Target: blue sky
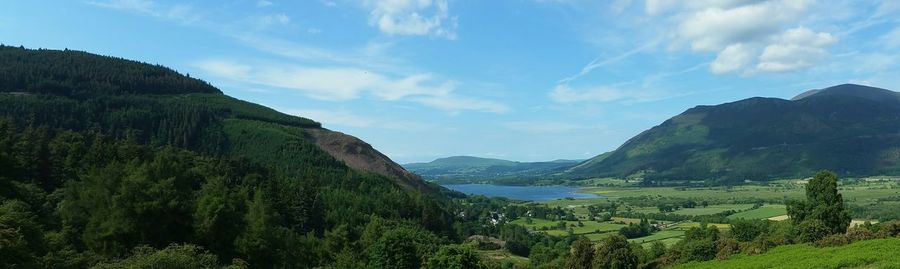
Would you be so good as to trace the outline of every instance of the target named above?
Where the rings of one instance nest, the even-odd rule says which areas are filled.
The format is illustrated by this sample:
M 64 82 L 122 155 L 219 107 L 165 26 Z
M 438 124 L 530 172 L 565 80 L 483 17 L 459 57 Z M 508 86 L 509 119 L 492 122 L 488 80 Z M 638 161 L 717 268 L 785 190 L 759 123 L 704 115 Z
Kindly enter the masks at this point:
M 400 163 L 426 161 L 445 156 L 468 155 L 525 161 L 588 158 L 616 148 L 629 138 L 693 106 L 715 104 L 756 96 L 789 98 L 805 90 L 853 82 L 900 91 L 900 1 L 708 0 L 624 0 L 602 1 L 555 0 L 481 1 L 470 0 L 300 1 L 257 0 L 183 1 L 135 0 L 39 1 L 0 0 L 0 43 L 37 48 L 68 48 L 162 64 L 211 82 L 231 96 L 269 106 L 286 113 L 312 118 L 326 127 L 360 137 Z

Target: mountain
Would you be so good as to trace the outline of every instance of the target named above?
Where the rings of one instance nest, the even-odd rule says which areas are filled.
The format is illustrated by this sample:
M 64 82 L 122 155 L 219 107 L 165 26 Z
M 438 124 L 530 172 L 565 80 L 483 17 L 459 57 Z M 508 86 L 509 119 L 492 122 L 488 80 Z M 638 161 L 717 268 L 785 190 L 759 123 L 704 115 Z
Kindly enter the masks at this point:
M 282 114 L 270 108 L 229 97 L 210 84 L 162 66 L 69 50 L 37 50 L 0 45 L 0 250 L 0 267 L 43 268 L 136 268 L 147 259 L 173 259 L 197 264 L 183 267 L 220 268 L 215 264 L 233 262 L 233 268 L 330 268 L 384 267 L 385 259 L 410 251 L 387 249 L 394 242 L 416 240 L 409 248 L 422 249 L 421 259 L 450 240 L 471 235 L 454 229 L 459 223 L 444 190 L 407 171 L 363 141 L 349 135 L 326 129 L 311 119 Z M 481 227 L 474 221 L 467 226 Z
M 102 56 L 79 51 L 33 50 L 5 46 L 0 48 L 0 116 L 12 118 L 20 125 L 35 124 L 77 130 L 96 128 L 117 137 L 133 136 L 141 142 L 157 145 L 172 145 L 209 154 L 248 158 L 259 162 L 273 162 L 291 169 L 297 169 L 310 161 L 296 156 L 308 156 L 306 147 L 313 146 L 352 169 L 374 173 L 393 179 L 398 185 L 419 191 L 434 192 L 433 188 L 364 142 L 352 136 L 322 128 L 319 123 L 309 119 L 282 114 L 272 109 L 226 96 L 220 90 L 201 80 L 182 75 L 168 68 L 119 58 Z M 272 158 L 273 153 L 285 158 Z
M 579 161 L 569 160 L 559 160 L 544 162 L 518 162 L 506 160 L 465 156 L 454 156 L 452 157 L 440 158 L 428 163 L 412 163 L 402 165 L 407 169 L 412 172 L 420 175 L 427 179 L 436 180 L 464 180 L 487 179 L 496 179 L 520 177 L 533 177 L 558 173 L 564 171 L 580 162 Z
M 568 170 L 565 175 L 576 177 L 614 176 L 619 177 L 639 177 L 651 181 L 707 180 L 729 182 L 781 178 L 802 177 L 824 168 L 848 176 L 860 176 L 890 174 L 900 174 L 900 94 L 884 89 L 851 84 L 846 84 L 823 89 L 807 91 L 790 100 L 757 97 L 719 105 L 694 107 L 628 140 L 615 151 L 595 157 Z

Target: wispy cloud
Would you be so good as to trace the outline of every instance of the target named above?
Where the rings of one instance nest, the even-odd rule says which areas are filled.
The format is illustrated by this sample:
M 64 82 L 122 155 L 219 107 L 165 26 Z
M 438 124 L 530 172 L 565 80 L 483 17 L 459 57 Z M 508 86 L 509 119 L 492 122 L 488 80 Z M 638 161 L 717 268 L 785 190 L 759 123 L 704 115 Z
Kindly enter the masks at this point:
M 87 3 L 92 5 L 104 8 L 140 13 L 146 15 L 163 19 L 171 20 L 183 23 L 190 23 L 195 22 L 203 18 L 200 14 L 193 6 L 185 4 L 163 5 L 157 3 L 151 0 L 107 0 L 105 1 L 92 1 Z
M 620 54 L 608 58 L 598 57 L 590 62 L 577 73 L 558 81 L 559 84 L 566 84 L 584 76 L 587 75 L 596 68 L 607 66 L 625 59 L 654 47 L 662 40 L 658 39 L 653 39 L 637 47 Z
M 577 130 L 586 129 L 589 127 L 570 123 L 550 121 L 517 121 L 513 122 L 508 122 L 501 124 L 507 129 L 520 132 L 533 133 L 565 133 Z
M 361 115 L 345 110 L 327 110 L 278 108 L 278 111 L 292 115 L 314 119 L 322 123 L 326 127 L 336 126 L 339 127 L 365 128 L 376 128 L 392 130 L 411 131 L 417 131 L 426 130 L 440 127 L 432 123 L 426 123 L 414 121 L 407 121 L 394 119 L 388 120 L 376 117 Z
M 199 25 L 209 30 L 232 38 L 245 45 L 283 58 L 265 64 L 220 60 L 207 60 L 195 62 L 194 66 L 214 76 L 236 82 L 251 84 L 257 88 L 262 87 L 296 90 L 308 97 L 321 100 L 337 101 L 352 100 L 367 96 L 383 101 L 404 101 L 454 113 L 465 111 L 504 113 L 510 111 L 509 106 L 495 101 L 459 94 L 456 89 L 457 82 L 426 71 L 421 71 L 396 57 L 388 56 L 391 42 L 370 42 L 356 49 L 328 49 L 268 36 L 261 30 L 271 26 L 291 24 L 291 17 L 284 13 L 272 13 L 224 22 L 209 18 L 196 16 L 190 6 L 161 4 L 151 0 L 109 0 L 101 2 L 89 2 L 95 6 L 138 13 L 169 20 L 184 21 L 202 21 Z M 371 9 L 370 20 L 383 32 L 394 35 L 431 35 L 450 39 L 455 38 L 455 18 L 450 16 L 447 0 L 429 1 L 366 1 L 362 5 Z M 270 1 L 256 1 L 256 7 L 267 7 L 274 4 Z
M 357 99 L 365 95 L 385 101 L 405 101 L 451 112 L 470 111 L 501 113 L 509 111 L 509 107 L 501 103 L 457 94 L 454 81 L 440 79 L 431 74 L 426 73 L 398 76 L 389 75 L 366 69 L 342 67 L 318 67 L 270 63 L 249 64 L 226 60 L 207 60 L 196 63 L 194 66 L 214 76 L 222 78 L 255 85 L 299 91 L 309 97 L 322 100 L 341 101 Z

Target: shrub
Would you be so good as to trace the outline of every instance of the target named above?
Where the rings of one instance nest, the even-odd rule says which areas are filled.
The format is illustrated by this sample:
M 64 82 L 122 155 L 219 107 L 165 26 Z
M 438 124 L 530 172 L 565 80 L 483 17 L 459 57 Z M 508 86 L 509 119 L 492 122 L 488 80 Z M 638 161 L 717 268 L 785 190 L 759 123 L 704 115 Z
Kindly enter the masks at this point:
M 851 241 L 846 235 L 842 234 L 832 234 L 826 236 L 821 239 L 815 241 L 814 245 L 818 247 L 829 247 L 842 246 L 851 243 Z
M 900 221 L 890 221 L 879 224 L 878 230 L 877 237 L 882 238 L 893 237 L 897 237 L 900 233 Z
M 732 255 L 741 252 L 740 244 L 738 241 L 732 238 L 723 238 L 717 241 L 717 248 L 716 259 L 722 260 L 726 259 Z
M 473 269 L 484 268 L 476 251 L 470 245 L 445 245 L 440 248 L 433 256 L 429 258 L 426 264 L 426 268 L 466 269 Z
M 825 225 L 825 223 L 820 220 L 816 219 L 807 219 L 802 222 L 798 225 L 799 237 L 800 241 L 803 242 L 808 243 L 817 241 L 831 234 L 831 229 Z
M 854 227 L 855 228 L 850 228 L 845 235 L 851 242 L 853 242 L 865 240 L 874 239 L 875 237 L 874 233 L 868 229 L 864 228 Z
M 746 220 L 740 219 L 738 220 L 732 221 L 731 226 L 732 227 L 730 232 L 733 238 L 741 242 L 747 242 L 751 241 L 761 234 L 765 232 L 768 228 L 768 221 L 764 220 Z

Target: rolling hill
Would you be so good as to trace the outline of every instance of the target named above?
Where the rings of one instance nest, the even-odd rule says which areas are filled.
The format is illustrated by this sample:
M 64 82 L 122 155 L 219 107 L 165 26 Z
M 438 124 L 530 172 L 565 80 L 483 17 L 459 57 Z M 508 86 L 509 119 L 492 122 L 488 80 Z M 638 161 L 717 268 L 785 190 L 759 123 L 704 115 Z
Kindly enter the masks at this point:
M 139 265 L 102 265 L 108 263 L 139 263 L 144 259 L 184 255 L 182 261 L 206 264 L 197 268 L 219 268 L 215 264 L 233 262 L 236 268 L 318 268 L 335 263 L 339 252 L 354 253 L 343 260 L 367 261 L 369 251 L 384 232 L 401 229 L 435 249 L 443 243 L 438 236 L 453 236 L 454 215 L 448 211 L 450 201 L 442 188 L 423 181 L 358 138 L 326 129 L 311 119 L 283 114 L 269 108 L 229 97 L 210 84 L 162 66 L 71 50 L 37 50 L 0 45 L 0 262 L 0 267 L 33 268 L 131 268 Z M 324 246 L 324 241 L 337 242 L 331 250 Z
M 142 143 L 154 145 L 171 145 L 212 155 L 248 158 L 255 161 L 272 163 L 296 173 L 317 161 L 306 157 L 317 156 L 323 152 L 349 168 L 386 176 L 402 187 L 431 193 L 436 190 L 376 150 L 370 145 L 352 136 L 322 128 L 319 123 L 309 119 L 283 114 L 269 108 L 230 97 L 206 82 L 183 75 L 162 66 L 70 50 L 34 50 L 5 46 L 0 48 L 0 117 L 9 117 L 21 126 L 32 124 L 80 131 L 95 129 L 116 137 L 131 137 Z
M 828 88 L 804 92 L 791 100 L 757 97 L 719 105 L 694 107 L 630 139 L 617 149 L 584 162 L 568 170 L 565 175 L 576 177 L 614 176 L 644 178 L 648 182 L 706 180 L 721 182 L 738 182 L 746 180 L 765 180 L 779 178 L 803 177 L 823 168 L 848 176 L 861 176 L 891 174 L 900 174 L 900 94 L 884 89 L 851 84 L 845 84 Z
M 559 173 L 579 163 L 579 161 L 571 160 L 559 160 L 543 162 L 519 162 L 506 160 L 465 156 L 454 156 L 452 157 L 441 158 L 427 163 L 412 163 L 402 165 L 408 170 L 430 180 L 464 180 L 497 179 L 520 177 L 535 177 L 549 175 Z

